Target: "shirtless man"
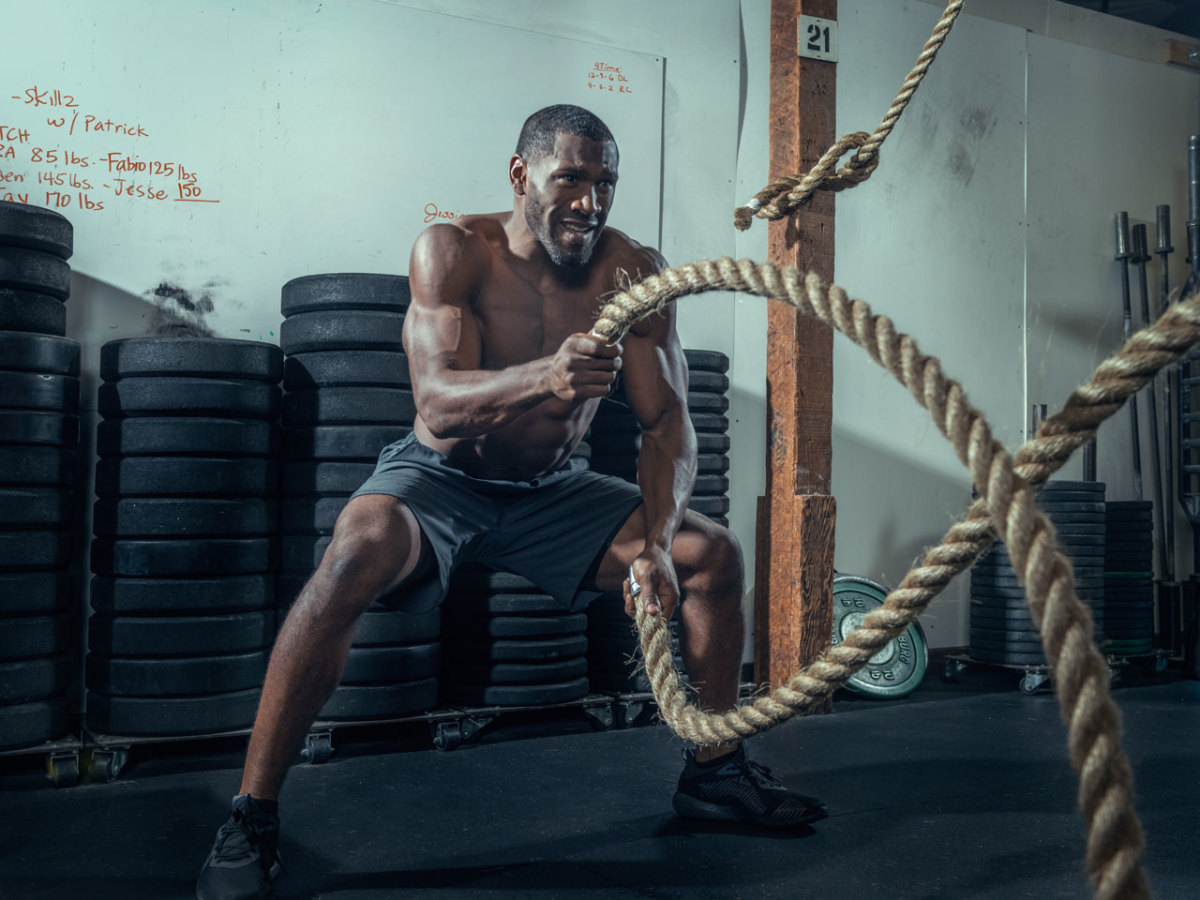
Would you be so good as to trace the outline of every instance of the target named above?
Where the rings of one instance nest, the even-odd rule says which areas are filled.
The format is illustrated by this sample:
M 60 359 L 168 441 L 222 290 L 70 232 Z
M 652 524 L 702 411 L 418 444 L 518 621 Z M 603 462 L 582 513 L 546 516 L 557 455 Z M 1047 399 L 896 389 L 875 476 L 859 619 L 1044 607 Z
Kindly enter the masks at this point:
M 696 474 L 696 442 L 686 405 L 687 373 L 671 307 L 636 324 L 621 346 L 609 346 L 588 334 L 604 295 L 615 289 L 620 272 L 639 278 L 664 266 L 660 254 L 605 226 L 617 186 L 618 149 L 607 127 L 588 110 L 553 105 L 527 119 L 509 165 L 514 209 L 431 225 L 413 245 L 409 274 L 412 299 L 403 331 L 418 412 L 412 435 L 382 451 L 377 469 L 342 511 L 322 562 L 297 599 L 278 634 L 249 746 L 241 788 L 196 885 L 200 900 L 267 897 L 279 867 L 277 799 L 289 764 L 316 715 L 339 683 L 359 616 L 382 594 L 412 612 L 432 609 L 440 602 L 454 566 L 471 559 L 526 576 L 569 608 L 581 608 L 600 591 L 624 590 L 626 612 L 633 616 L 632 573 L 648 612 L 669 617 L 680 607 L 683 657 L 702 708 L 720 711 L 736 705 L 743 640 L 741 551 L 732 533 L 686 508 Z M 810 822 L 825 814 L 821 801 L 790 792 L 735 744 L 688 751 L 673 806 L 679 814 L 784 828 Z M 589 471 L 573 453 L 620 370 L 642 435 L 637 486 Z

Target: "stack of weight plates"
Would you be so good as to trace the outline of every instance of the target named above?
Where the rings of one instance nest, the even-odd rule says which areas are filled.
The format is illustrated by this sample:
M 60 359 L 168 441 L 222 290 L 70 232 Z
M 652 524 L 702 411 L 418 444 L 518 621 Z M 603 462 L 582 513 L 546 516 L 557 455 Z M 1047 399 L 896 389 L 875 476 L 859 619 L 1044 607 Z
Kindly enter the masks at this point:
M 68 295 L 73 234 L 69 221 L 51 210 L 0 201 L 0 749 L 28 746 L 65 736 L 70 730 L 67 694 L 78 670 L 77 656 L 71 652 L 77 606 L 75 584 L 70 572 L 72 549 L 71 528 L 76 503 L 80 344 L 65 338 L 65 300 Z
M 253 719 L 275 625 L 274 572 L 277 528 L 278 432 L 282 355 L 274 345 L 254 341 L 182 337 L 127 339 L 106 343 L 101 350 L 96 486 L 92 554 L 92 616 L 89 621 L 86 716 L 89 729 L 97 733 L 156 736 L 226 732 L 248 727 Z
M 287 281 L 281 292 L 282 327 L 279 341 L 285 357 L 283 414 L 285 453 L 282 488 L 283 558 L 283 600 L 289 603 L 320 561 L 337 517 L 353 492 L 371 474 L 382 448 L 410 433 L 415 413 L 407 358 L 402 349 L 401 332 L 409 298 L 407 276 L 350 273 L 306 276 Z
M 65 335 L 66 325 L 65 305 L 70 289 L 70 268 L 67 262 L 73 251 L 73 228 L 68 220 L 52 210 L 0 200 L 0 330 L 30 332 L 61 336 Z
M 1101 647 L 1105 653 L 1117 656 L 1147 655 L 1152 651 L 1154 626 L 1153 533 L 1151 501 L 1108 502 L 1105 538 L 1104 604 Z
M 684 350 L 689 369 L 688 406 L 698 442 L 698 476 L 689 507 L 721 524 L 727 524 L 729 482 L 728 477 L 730 440 L 728 434 L 728 355 L 716 351 Z M 636 482 L 637 457 L 640 446 L 640 431 L 629 407 L 623 380 L 619 380 L 612 396 L 602 401 L 592 424 L 587 441 L 591 470 Z
M 622 693 L 651 691 L 651 687 L 643 662 L 643 657 L 634 621 L 625 613 L 623 597 L 619 592 L 602 594 L 587 608 L 588 666 L 589 679 L 593 690 Z M 676 669 L 687 675 L 680 647 L 679 630 L 680 616 L 675 614 L 668 624 L 671 636 L 670 643 Z
M 1005 547 L 998 542 L 972 568 L 969 655 L 978 661 L 1009 665 L 1047 665 L 1040 636 L 1030 614 L 1024 590 L 1019 584 Z M 1098 622 L 1103 614 L 1105 591 L 1104 566 L 1105 517 L 1104 484 L 1090 481 L 1050 481 L 1036 496 L 1037 506 L 1054 525 L 1058 535 L 1059 548 L 1073 563 L 1077 596 L 1090 606 Z
M 441 684 L 442 701 L 446 704 L 476 706 L 535 706 L 566 702 L 585 696 L 589 690 L 587 652 L 587 617 L 582 613 L 572 613 L 531 582 L 519 576 L 466 565 L 455 574 L 443 606 L 443 660 Z
M 922 626 L 915 619 L 904 631 L 881 649 L 845 683 L 846 688 L 869 697 L 891 699 L 906 696 L 920 686 L 928 666 L 928 649 Z M 860 626 L 867 614 L 883 606 L 888 590 L 884 585 L 865 577 L 836 573 L 833 586 L 833 647 L 841 645 L 849 634 Z
M 372 474 L 381 449 L 411 432 L 415 412 L 408 364 L 401 340 L 405 313 L 409 304 L 408 278 L 397 275 L 358 273 L 306 275 L 287 282 L 281 290 L 281 347 L 285 355 L 283 415 L 285 458 L 283 470 L 281 600 L 289 606 L 317 566 L 329 544 L 336 519 L 355 490 Z M 376 604 L 360 620 L 342 682 L 319 715 L 323 719 L 350 720 L 387 719 L 427 709 L 436 704 L 440 617 L 437 613 L 411 615 Z
M 722 352 L 701 350 L 685 350 L 689 370 L 688 405 L 698 444 L 698 475 L 689 508 L 706 516 L 719 524 L 726 525 L 729 507 L 728 451 L 730 447 L 728 409 L 728 356 Z

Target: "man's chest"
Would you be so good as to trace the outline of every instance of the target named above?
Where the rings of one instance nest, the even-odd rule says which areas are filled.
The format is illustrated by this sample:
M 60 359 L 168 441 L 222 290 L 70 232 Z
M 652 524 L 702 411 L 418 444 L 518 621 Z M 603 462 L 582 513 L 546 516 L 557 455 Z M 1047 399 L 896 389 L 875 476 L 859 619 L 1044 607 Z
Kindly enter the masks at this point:
M 533 285 L 509 272 L 493 280 L 477 293 L 473 307 L 480 327 L 485 368 L 500 368 L 553 354 L 570 334 L 588 332 L 594 322 L 607 283 L 594 278 L 585 285 L 569 290 L 553 290 Z

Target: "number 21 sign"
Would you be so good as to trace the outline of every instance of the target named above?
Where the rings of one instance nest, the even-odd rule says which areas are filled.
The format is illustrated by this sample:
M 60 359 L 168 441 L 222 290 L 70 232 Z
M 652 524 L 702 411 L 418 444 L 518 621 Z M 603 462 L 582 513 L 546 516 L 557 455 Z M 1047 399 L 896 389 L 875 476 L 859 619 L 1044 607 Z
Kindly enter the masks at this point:
M 836 62 L 838 57 L 837 21 L 813 16 L 800 15 L 798 19 L 799 56 L 807 58 Z

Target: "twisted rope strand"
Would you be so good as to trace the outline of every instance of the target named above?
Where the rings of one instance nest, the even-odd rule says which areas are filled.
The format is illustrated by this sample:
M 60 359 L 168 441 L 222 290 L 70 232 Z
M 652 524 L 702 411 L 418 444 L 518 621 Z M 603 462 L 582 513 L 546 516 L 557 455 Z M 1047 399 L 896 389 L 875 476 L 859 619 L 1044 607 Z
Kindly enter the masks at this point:
M 636 621 L 649 677 L 661 716 L 679 736 L 705 746 L 745 738 L 783 722 L 828 696 L 907 626 L 952 579 L 971 565 L 998 536 L 1004 541 L 1028 599 L 1055 681 L 1061 715 L 1068 728 L 1068 754 L 1079 776 L 1078 804 L 1088 828 L 1087 867 L 1098 900 L 1140 900 L 1150 895 L 1141 860 L 1145 840 L 1132 801 L 1132 772 L 1120 744 L 1121 720 L 1109 692 L 1107 664 L 1094 643 L 1090 611 L 1075 594 L 1072 564 L 1058 551 L 1055 528 L 1034 505 L 1034 491 L 1095 433 L 1097 427 L 1165 365 L 1177 360 L 1200 338 L 1200 294 L 1171 307 L 1155 324 L 1132 336 L 1116 355 L 1102 363 L 1093 374 L 1012 458 L 994 437 L 984 416 L 970 405 L 960 384 L 944 376 L 938 359 L 924 355 L 911 337 L 897 333 L 888 317 L 875 315 L 863 301 L 850 299 L 836 284 L 826 288 L 818 276 L 797 269 L 725 258 L 667 269 L 608 299 L 592 330 L 610 342 L 617 342 L 634 322 L 682 296 L 714 290 L 731 290 L 780 299 L 842 331 L 896 378 L 926 408 L 971 475 L 980 497 L 878 608 L 867 615 L 859 628 L 789 679 L 748 704 L 722 714 L 705 713 L 689 702 L 671 656 L 666 622 L 637 606 Z
M 778 177 L 760 190 L 749 203 L 734 210 L 734 225 L 740 230 L 749 229 L 753 217 L 775 220 L 788 215 L 807 200 L 817 190 L 841 191 L 866 181 L 880 164 L 879 151 L 931 66 L 966 0 L 951 0 L 894 100 L 874 133 L 857 132 L 843 136 L 829 148 L 807 174 Z M 851 149 L 856 150 L 844 166 L 836 170 L 838 160 Z

